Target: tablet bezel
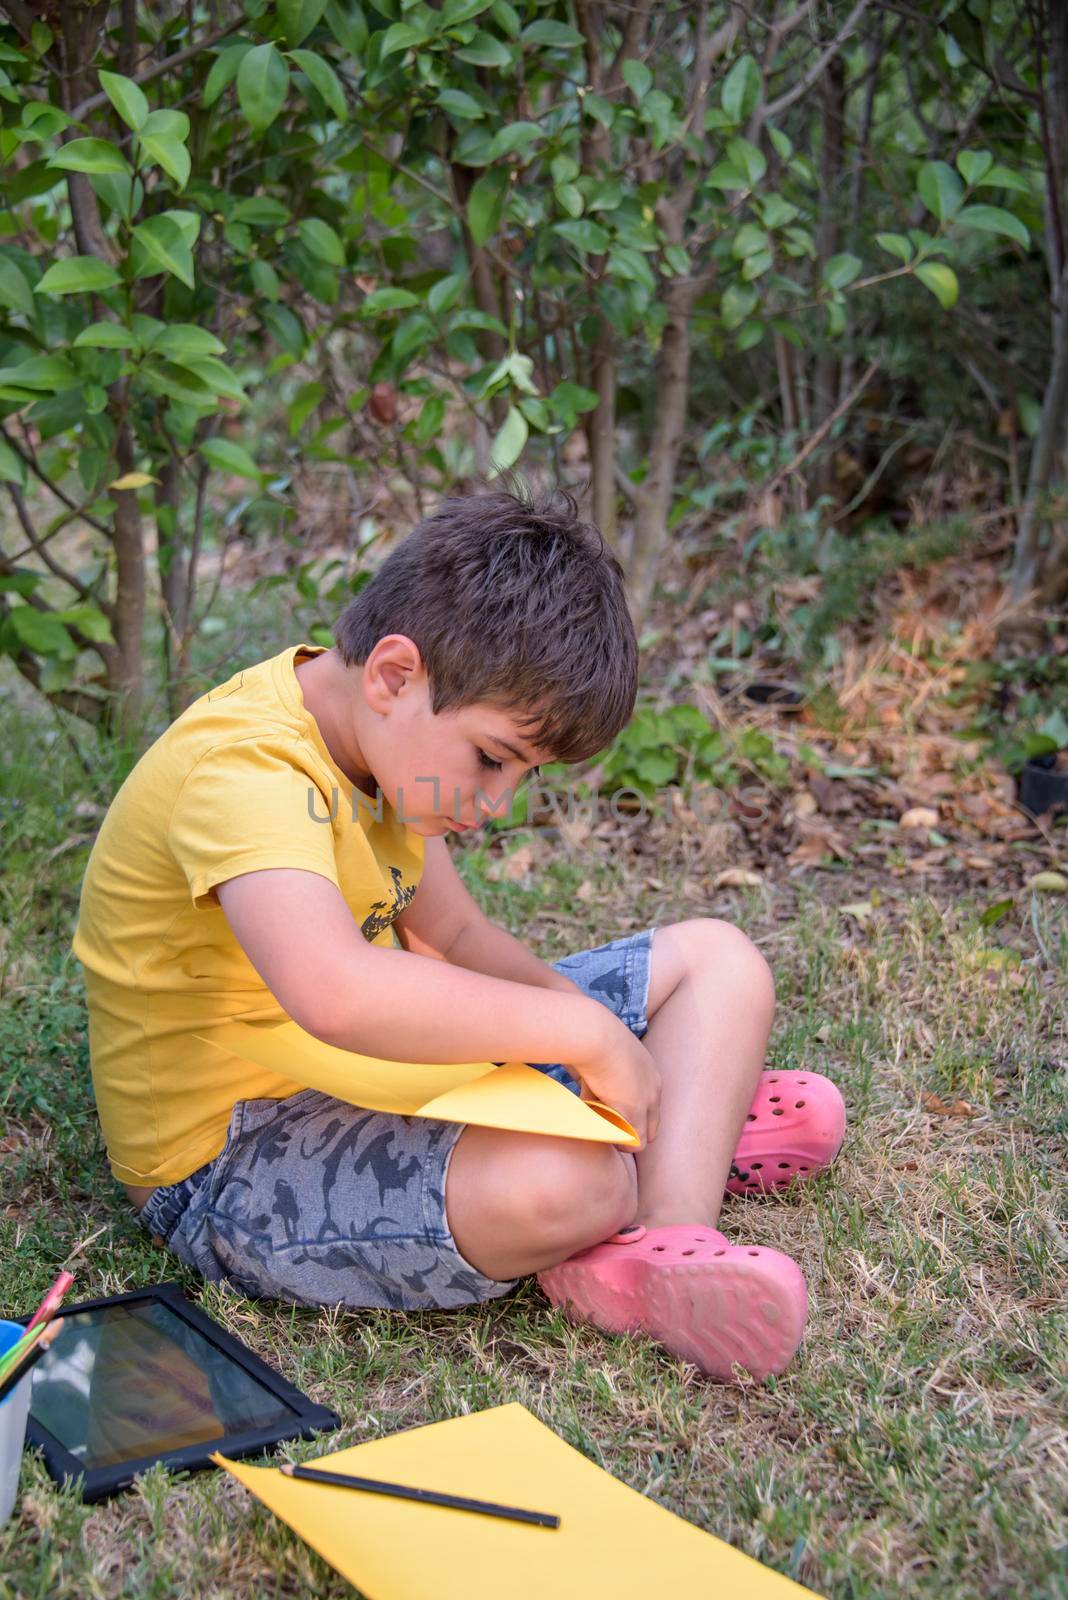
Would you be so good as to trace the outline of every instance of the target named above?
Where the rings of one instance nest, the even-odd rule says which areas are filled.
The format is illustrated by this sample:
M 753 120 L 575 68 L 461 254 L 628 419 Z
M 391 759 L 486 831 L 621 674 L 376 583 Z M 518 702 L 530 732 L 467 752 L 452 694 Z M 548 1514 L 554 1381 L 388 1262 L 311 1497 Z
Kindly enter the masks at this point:
M 340 1427 L 339 1414 L 311 1400 L 186 1298 L 178 1281 L 167 1281 L 150 1287 L 64 1306 L 56 1315 L 60 1317 L 125 1303 L 157 1301 L 178 1316 L 296 1413 L 292 1421 L 233 1434 L 97 1468 L 89 1468 L 32 1416 L 32 1384 L 26 1442 L 41 1449 L 50 1475 L 59 1485 L 84 1477 L 80 1496 L 85 1503 L 105 1500 L 131 1485 L 135 1476 L 160 1460 L 170 1473 L 216 1468 L 209 1455 L 216 1450 L 233 1459 L 259 1454 L 285 1439 L 311 1439 L 318 1433 Z M 33 1312 L 13 1319 L 26 1324 Z

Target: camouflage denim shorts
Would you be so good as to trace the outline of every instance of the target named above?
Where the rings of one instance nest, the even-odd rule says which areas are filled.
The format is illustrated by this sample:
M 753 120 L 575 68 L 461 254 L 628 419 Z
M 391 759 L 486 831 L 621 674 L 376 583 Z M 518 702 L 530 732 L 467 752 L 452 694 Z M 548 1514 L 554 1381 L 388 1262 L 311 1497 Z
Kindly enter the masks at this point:
M 213 1160 L 179 1182 L 157 1188 L 140 1213 L 140 1223 L 201 1276 L 250 1296 L 310 1306 L 342 1304 L 349 1307 L 450 1308 L 504 1296 L 519 1282 L 494 1280 L 480 1273 L 459 1254 L 446 1217 L 445 1197 L 448 1162 L 465 1125 L 365 1110 L 310 1088 L 283 1099 L 254 1099 L 235 1103 L 224 1148 Z M 587 994 L 603 1003 L 639 1037 L 645 1033 L 653 927 L 562 958 L 553 965 Z M 533 1064 L 578 1094 L 580 1085 L 562 1064 Z

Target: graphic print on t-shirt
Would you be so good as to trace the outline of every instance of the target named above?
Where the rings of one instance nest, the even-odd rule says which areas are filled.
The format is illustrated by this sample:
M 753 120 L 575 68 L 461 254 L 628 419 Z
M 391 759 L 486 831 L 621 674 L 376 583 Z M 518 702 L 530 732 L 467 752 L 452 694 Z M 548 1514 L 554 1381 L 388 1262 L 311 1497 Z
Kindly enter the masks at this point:
M 400 869 L 392 865 L 389 870 L 393 881 L 393 900 L 380 900 L 372 902 L 370 914 L 366 917 L 361 926 L 362 935 L 370 941 L 392 924 L 394 920 L 413 900 L 418 885 L 405 884 Z

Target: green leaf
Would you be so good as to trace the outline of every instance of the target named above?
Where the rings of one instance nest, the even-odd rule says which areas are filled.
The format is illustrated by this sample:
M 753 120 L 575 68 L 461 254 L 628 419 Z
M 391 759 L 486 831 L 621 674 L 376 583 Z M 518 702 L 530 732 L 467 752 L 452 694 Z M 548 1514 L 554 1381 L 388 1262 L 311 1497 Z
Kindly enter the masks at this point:
M 383 60 L 391 54 L 402 50 L 406 51 L 410 48 L 425 43 L 426 35 L 422 30 L 406 23 L 395 23 L 388 28 L 383 36 L 378 59 Z
M 557 185 L 554 191 L 558 204 L 572 218 L 581 217 L 583 209 L 583 199 L 581 190 L 574 183 L 566 182 Z
M 492 444 L 490 452 L 492 476 L 496 475 L 513 465 L 520 455 L 527 440 L 529 432 L 527 421 L 517 407 L 510 406 L 505 420 Z
M 508 180 L 507 174 L 502 168 L 484 173 L 473 185 L 469 195 L 467 208 L 469 229 L 473 242 L 480 247 L 495 232 L 501 216 Z
M 257 195 L 242 199 L 234 206 L 231 215 L 231 220 L 246 223 L 256 227 L 273 228 L 284 226 L 290 219 L 290 210 L 279 201 L 269 196 Z
M 598 223 L 588 218 L 560 221 L 553 225 L 554 232 L 586 253 L 595 254 L 603 254 L 607 252 L 611 241 L 608 232 Z
M 414 425 L 413 432 L 414 441 L 421 446 L 425 446 L 439 434 L 445 414 L 445 401 L 443 396 L 436 394 L 427 398 Z
M 285 101 L 289 79 L 289 68 L 273 44 L 266 43 L 252 48 L 242 57 L 237 74 L 237 92 L 241 110 L 253 132 L 262 133 L 275 121 Z
M 115 643 L 108 617 L 92 603 L 79 603 L 56 613 L 56 619 L 64 623 L 68 623 L 76 627 L 88 638 L 94 642 Z
M 370 316 L 398 309 L 406 309 L 420 305 L 419 297 L 410 291 L 399 287 L 387 286 L 375 290 L 368 294 L 362 304 L 361 309 L 362 314 Z
M 98 292 L 112 287 L 120 282 L 119 274 L 113 266 L 94 256 L 74 256 L 57 262 L 45 272 L 34 288 L 34 293 L 46 293 L 57 295 L 79 292 Z
M 761 342 L 766 331 L 764 324 L 758 321 L 753 321 L 747 323 L 741 328 L 735 341 L 735 349 L 740 352 L 744 352 Z
M 738 229 L 731 246 L 731 254 L 736 259 L 743 259 L 767 248 L 769 243 L 768 234 L 764 229 L 753 223 L 745 223 Z
M 255 291 L 270 301 L 276 301 L 280 298 L 281 286 L 277 275 L 273 268 L 266 262 L 259 260 L 254 260 L 250 267 L 250 278 Z
M 960 206 L 963 196 L 963 187 L 960 177 L 947 163 L 939 161 L 928 161 L 921 167 L 917 181 L 917 191 L 926 208 L 943 223 L 952 218 Z
M 990 151 L 961 151 L 956 158 L 956 165 L 967 185 L 973 186 L 981 183 L 994 164 L 994 159 Z
M 76 654 L 76 648 L 66 628 L 54 614 L 40 611 L 28 604 L 23 604 L 10 608 L 9 620 L 20 642 L 30 649 L 42 654 L 69 657 Z
M 746 174 L 727 162 L 721 162 L 714 165 L 708 172 L 705 179 L 706 184 L 712 187 L 728 190 L 744 190 L 751 187 Z
M 1030 244 L 1030 234 L 1024 223 L 1012 213 L 1001 208 L 983 204 L 964 206 L 954 219 L 958 225 L 1009 237 L 1027 249 Z
M 168 137 L 142 135 L 141 142 L 143 152 L 149 160 L 160 167 L 175 181 L 179 189 L 183 189 L 188 181 L 191 169 L 191 158 L 184 144 Z
M 494 68 L 511 66 L 512 54 L 503 42 L 487 32 L 479 31 L 471 42 L 453 52 L 456 58 L 473 65 Z
M 550 47 L 569 48 L 584 44 L 583 35 L 573 28 L 563 23 L 547 20 L 539 20 L 531 23 L 523 29 L 520 36 L 524 45 L 540 44 Z
M 226 354 L 226 345 L 208 330 L 194 324 L 172 324 L 163 327 L 149 340 L 150 348 L 176 361 L 192 358 Z
M 129 175 L 131 170 L 121 152 L 109 142 L 99 138 L 79 138 L 66 143 L 49 159 L 48 165 L 53 168 L 90 173 L 121 173 Z
M 767 159 L 760 150 L 749 141 L 740 136 L 729 140 L 727 147 L 728 163 L 734 168 L 744 173 L 750 187 L 755 186 L 765 175 L 767 168 Z
M 309 381 L 301 386 L 288 407 L 289 431 L 290 437 L 295 437 L 311 413 L 325 396 L 326 392 L 325 385 L 316 381 Z
M 845 288 L 856 279 L 862 269 L 862 260 L 851 253 L 842 253 L 834 256 L 827 261 L 823 269 L 823 282 L 827 287 L 839 290 Z
M 652 86 L 653 82 L 653 74 L 645 63 L 629 57 L 624 63 L 622 69 L 623 78 L 633 94 L 636 101 L 641 102 Z
M 436 316 L 449 310 L 456 302 L 467 280 L 466 274 L 448 274 L 431 286 L 426 298 L 428 310 Z
M 930 262 L 922 262 L 915 269 L 916 275 L 936 297 L 944 309 L 950 309 L 956 302 L 959 290 L 958 280 L 952 269 L 942 263 Z
M 206 79 L 201 99 L 202 107 L 209 108 L 217 100 L 237 74 L 242 59 L 253 47 L 247 41 L 225 47 L 219 51 Z
M 1002 187 L 1027 194 L 1031 193 L 1031 186 L 1027 180 L 1002 165 L 996 165 L 989 170 L 979 182 L 980 186 L 989 187 Z
M 724 80 L 721 91 L 721 104 L 731 123 L 736 125 L 746 121 L 760 100 L 762 88 L 762 74 L 753 55 L 745 54 L 736 61 Z
M 312 255 L 335 266 L 341 267 L 345 265 L 345 253 L 343 244 L 334 229 L 320 218 L 303 218 L 298 225 L 298 232 L 302 242 Z
M 424 312 L 418 312 L 402 320 L 394 333 L 391 343 L 391 351 L 398 362 L 406 363 L 415 352 L 424 348 L 434 336 L 434 326 Z
M 322 57 L 308 50 L 298 49 L 291 52 L 291 58 L 305 74 L 318 94 L 339 120 L 345 120 L 349 114 L 343 87 L 333 67 Z
M 5 439 L 0 438 L 0 482 L 14 482 L 21 486 L 25 486 L 27 471 L 26 465 L 10 446 Z
M 725 328 L 729 330 L 737 328 L 745 321 L 756 306 L 759 297 L 757 290 L 733 283 L 724 292 L 721 298 L 721 316 Z
M 488 162 L 495 161 L 504 155 L 510 154 L 528 145 L 535 139 L 543 136 L 543 130 L 536 123 L 529 121 L 519 121 L 502 127 L 490 142 L 488 153 Z
M 6 257 L 0 257 L 0 303 L 27 316 L 32 317 L 36 309 L 29 284 L 13 260 Z
M 326 0 L 278 0 L 277 13 L 286 43 L 291 47 L 300 45 L 317 25 L 326 7 Z
M 244 447 L 233 441 L 220 437 L 213 437 L 203 442 L 199 447 L 200 453 L 212 468 L 261 483 L 264 475 Z
M 242 404 L 247 403 L 247 397 L 240 383 L 231 371 L 214 356 L 203 356 L 191 357 L 187 356 L 180 359 L 179 364 L 202 380 L 214 394 L 223 396 Z
M 73 347 L 106 348 L 131 348 L 136 346 L 137 341 L 129 329 L 117 322 L 105 321 L 92 324 L 81 331 L 73 342 Z
M 912 259 L 914 252 L 910 242 L 904 235 L 889 233 L 876 233 L 875 238 L 880 247 L 907 265 Z
M 101 86 L 124 122 L 135 132 L 139 131 L 149 113 L 149 104 L 141 88 L 129 78 L 106 71 L 100 71 L 98 75 Z
M 195 287 L 194 269 L 191 249 L 182 227 L 176 217 L 170 213 L 164 213 L 148 218 L 136 226 L 132 236 L 143 252 L 143 266 L 134 274 L 139 277 L 152 276 L 162 271 L 173 275 L 191 289 Z
M 437 104 L 450 115 L 466 120 L 478 121 L 484 118 L 486 114 L 485 108 L 471 95 L 459 89 L 442 89 L 437 96 Z
M 31 356 L 15 365 L 6 365 L 0 369 L 0 384 L 7 386 L 13 385 L 28 390 L 40 390 L 51 393 L 76 386 L 79 381 L 78 375 L 68 360 L 58 355 L 47 354 Z

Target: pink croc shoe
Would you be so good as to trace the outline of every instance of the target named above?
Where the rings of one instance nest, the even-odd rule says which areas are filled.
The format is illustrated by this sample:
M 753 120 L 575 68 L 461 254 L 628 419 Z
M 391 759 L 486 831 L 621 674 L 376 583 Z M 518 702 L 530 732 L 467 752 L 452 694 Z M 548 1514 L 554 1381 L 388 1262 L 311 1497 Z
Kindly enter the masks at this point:
M 846 1120 L 845 1106 L 838 1088 L 827 1078 L 815 1072 L 778 1070 L 763 1073 L 739 1141 L 726 1189 L 728 1193 L 742 1196 L 779 1188 L 823 1170 L 834 1158 L 843 1142 Z
M 758 1378 L 783 1371 L 799 1345 L 807 1312 L 807 1293 L 802 1272 L 792 1260 L 776 1250 L 733 1245 L 719 1232 L 706 1226 L 668 1226 L 648 1230 L 638 1225 L 537 1274 L 545 1295 L 577 1321 L 589 1321 L 611 1332 L 643 1332 L 713 1377 L 729 1382 L 736 1363 Z

